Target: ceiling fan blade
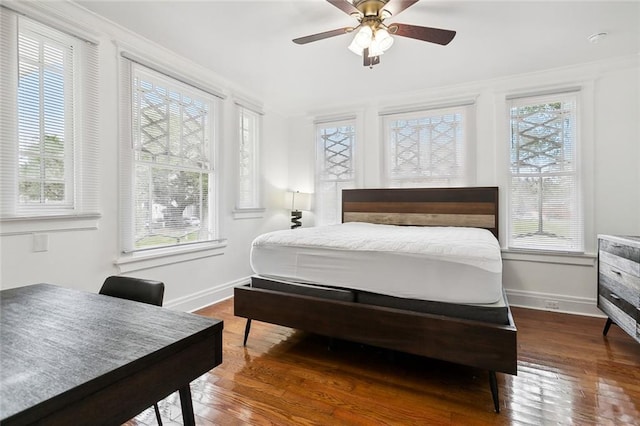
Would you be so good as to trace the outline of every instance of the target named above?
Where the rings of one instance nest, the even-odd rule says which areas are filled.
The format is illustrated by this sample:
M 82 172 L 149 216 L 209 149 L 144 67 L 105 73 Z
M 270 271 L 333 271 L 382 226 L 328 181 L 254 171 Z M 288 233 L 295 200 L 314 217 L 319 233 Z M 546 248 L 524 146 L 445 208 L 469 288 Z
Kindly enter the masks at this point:
M 360 12 L 350 1 L 346 0 L 327 0 L 327 1 L 347 14 L 351 15 L 351 14 L 355 13 L 356 14 L 360 14 Z
M 391 13 L 395 17 L 401 12 L 408 8 L 420 0 L 391 0 L 381 9 L 385 9 Z
M 396 35 L 420 40 L 442 45 L 446 45 L 456 36 L 456 31 L 434 28 L 405 24 L 395 23 L 390 25 L 389 26 L 389 32 Z
M 293 38 L 293 42 L 297 44 L 305 44 L 316 41 L 336 36 L 348 33 L 353 31 L 353 27 L 345 27 L 343 28 L 337 29 L 315 34 L 294 39 Z

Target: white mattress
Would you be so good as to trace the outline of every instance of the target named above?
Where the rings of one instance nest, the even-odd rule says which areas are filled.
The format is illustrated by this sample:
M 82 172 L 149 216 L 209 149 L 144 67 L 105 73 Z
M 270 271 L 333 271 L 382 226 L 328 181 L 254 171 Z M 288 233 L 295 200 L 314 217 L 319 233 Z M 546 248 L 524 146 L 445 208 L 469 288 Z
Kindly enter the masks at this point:
M 251 252 L 251 265 L 255 273 L 266 277 L 306 283 L 328 285 L 378 293 L 397 297 L 467 304 L 492 304 L 502 300 L 502 263 L 499 243 L 490 231 L 484 229 L 456 227 L 413 227 L 359 223 L 346 223 L 336 225 L 276 231 L 259 236 L 253 242 Z

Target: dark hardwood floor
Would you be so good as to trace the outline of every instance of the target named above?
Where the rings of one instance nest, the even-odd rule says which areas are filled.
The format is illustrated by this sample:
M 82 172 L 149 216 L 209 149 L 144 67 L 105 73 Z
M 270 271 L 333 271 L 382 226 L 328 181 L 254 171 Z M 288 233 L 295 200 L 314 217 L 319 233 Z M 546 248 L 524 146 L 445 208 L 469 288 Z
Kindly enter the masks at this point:
M 202 425 L 479 425 L 487 424 L 542 425 L 640 425 L 640 345 L 614 325 L 606 338 L 602 336 L 603 319 L 516 308 L 513 313 L 518 330 L 518 376 L 497 375 L 502 408 L 500 414 L 494 413 L 487 371 L 345 342 L 337 342 L 328 350 L 328 338 L 255 321 L 246 348 L 241 343 L 246 320 L 234 316 L 232 299 L 200 310 L 199 314 L 224 320 L 224 351 L 223 364 L 191 383 L 197 424 Z M 182 424 L 178 394 L 173 394 L 159 403 L 165 425 Z M 128 426 L 157 424 L 151 408 L 127 423 Z

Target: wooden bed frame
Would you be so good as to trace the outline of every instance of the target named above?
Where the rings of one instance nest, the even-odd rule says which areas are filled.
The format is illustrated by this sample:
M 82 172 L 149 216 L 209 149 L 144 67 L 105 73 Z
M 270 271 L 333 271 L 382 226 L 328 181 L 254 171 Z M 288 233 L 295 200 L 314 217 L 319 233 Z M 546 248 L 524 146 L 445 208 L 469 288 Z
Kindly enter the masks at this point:
M 508 324 L 502 325 L 405 310 L 323 298 L 257 288 L 248 285 L 234 288 L 234 315 L 247 318 L 244 341 L 246 345 L 252 319 L 294 328 L 332 337 L 395 350 L 488 370 L 495 411 L 500 409 L 496 377 L 496 372 L 517 375 L 517 330 L 510 311 Z M 342 196 L 343 222 L 361 221 L 375 223 L 423 226 L 461 226 L 486 228 L 498 238 L 498 187 L 473 187 L 465 188 L 360 189 L 344 190 Z

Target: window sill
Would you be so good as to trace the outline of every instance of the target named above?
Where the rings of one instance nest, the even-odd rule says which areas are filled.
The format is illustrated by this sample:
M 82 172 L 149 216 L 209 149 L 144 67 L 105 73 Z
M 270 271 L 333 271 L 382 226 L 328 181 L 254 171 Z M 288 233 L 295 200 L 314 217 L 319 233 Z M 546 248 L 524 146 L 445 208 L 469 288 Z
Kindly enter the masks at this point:
M 263 218 L 266 209 L 262 208 L 253 208 L 251 209 L 236 209 L 232 212 L 234 220 L 241 219 L 248 219 Z
M 115 260 L 114 263 L 119 269 L 119 273 L 125 273 L 185 262 L 224 254 L 224 249 L 227 245 L 226 239 L 218 242 L 205 243 L 183 247 L 174 247 L 124 254 Z
M 41 216 L 25 216 L 0 219 L 0 236 L 23 235 L 35 233 L 68 231 L 89 230 L 94 230 L 98 229 L 98 220 L 102 217 L 97 212 L 91 214 L 69 215 Z
M 581 266 L 595 266 L 597 256 L 595 254 L 583 253 L 568 253 L 544 251 L 531 251 L 502 249 L 502 259 L 510 261 L 520 261 L 559 264 Z

